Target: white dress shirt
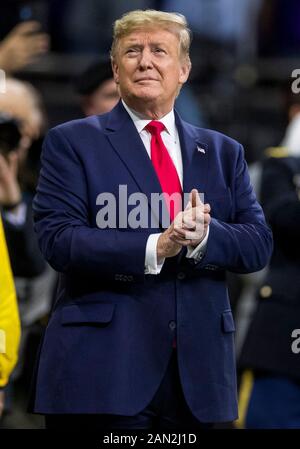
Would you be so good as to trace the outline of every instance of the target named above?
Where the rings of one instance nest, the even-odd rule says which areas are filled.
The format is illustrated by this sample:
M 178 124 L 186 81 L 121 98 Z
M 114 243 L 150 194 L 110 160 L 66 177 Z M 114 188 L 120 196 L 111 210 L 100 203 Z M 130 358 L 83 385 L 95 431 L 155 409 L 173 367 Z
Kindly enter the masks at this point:
M 182 157 L 179 137 L 175 122 L 174 110 L 173 109 L 158 121 L 164 124 L 165 128 L 161 133 L 162 140 L 166 147 L 177 171 L 182 188 L 183 186 L 183 172 Z M 166 259 L 157 260 L 157 242 L 161 233 L 150 234 L 147 240 L 145 258 L 145 274 L 159 274 Z M 137 112 L 128 107 L 124 101 L 122 100 L 123 105 L 130 116 L 143 142 L 150 159 L 151 157 L 151 134 L 143 128 L 152 120 L 146 119 Z M 206 247 L 209 231 L 209 226 L 204 240 L 195 248 L 188 245 L 186 257 L 195 259 L 197 262 L 203 257 Z

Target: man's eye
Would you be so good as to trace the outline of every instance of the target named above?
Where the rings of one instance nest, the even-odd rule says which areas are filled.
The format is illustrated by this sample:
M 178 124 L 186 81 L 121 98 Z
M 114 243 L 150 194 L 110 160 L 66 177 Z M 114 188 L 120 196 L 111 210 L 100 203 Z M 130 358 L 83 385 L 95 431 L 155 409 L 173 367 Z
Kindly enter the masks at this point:
M 126 53 L 133 53 L 137 52 L 137 49 L 131 48 L 127 50 Z
M 160 48 L 156 48 L 155 51 L 157 53 L 165 53 L 165 51 L 164 50 Z

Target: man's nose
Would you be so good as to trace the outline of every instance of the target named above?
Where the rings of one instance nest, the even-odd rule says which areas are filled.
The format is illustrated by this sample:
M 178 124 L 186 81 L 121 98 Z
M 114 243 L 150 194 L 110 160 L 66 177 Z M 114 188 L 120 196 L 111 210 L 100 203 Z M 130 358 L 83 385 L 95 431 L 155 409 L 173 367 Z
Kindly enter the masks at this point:
M 140 69 L 145 70 L 146 70 L 153 67 L 152 57 L 152 53 L 150 50 L 146 49 L 144 49 L 141 53 L 141 57 L 139 62 L 140 68 Z

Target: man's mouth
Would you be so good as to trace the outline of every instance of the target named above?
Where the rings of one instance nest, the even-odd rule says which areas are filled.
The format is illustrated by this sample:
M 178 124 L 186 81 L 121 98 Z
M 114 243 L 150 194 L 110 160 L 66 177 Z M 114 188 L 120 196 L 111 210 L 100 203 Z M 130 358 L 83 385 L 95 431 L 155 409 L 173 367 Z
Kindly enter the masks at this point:
M 139 78 L 141 79 L 137 79 L 135 82 L 150 81 L 159 81 L 157 79 L 149 78 Z

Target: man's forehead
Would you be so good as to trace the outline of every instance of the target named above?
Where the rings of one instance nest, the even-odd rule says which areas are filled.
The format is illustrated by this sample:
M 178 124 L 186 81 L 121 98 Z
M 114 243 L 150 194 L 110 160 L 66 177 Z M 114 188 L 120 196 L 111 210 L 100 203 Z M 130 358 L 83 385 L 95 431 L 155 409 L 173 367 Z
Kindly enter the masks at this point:
M 134 30 L 127 35 L 122 38 L 121 41 L 126 44 L 128 43 L 130 44 L 136 42 L 143 42 L 145 41 L 157 44 L 168 44 L 168 42 L 174 42 L 179 40 L 175 34 L 171 31 L 164 29 L 159 28 L 157 29 L 142 29 Z

